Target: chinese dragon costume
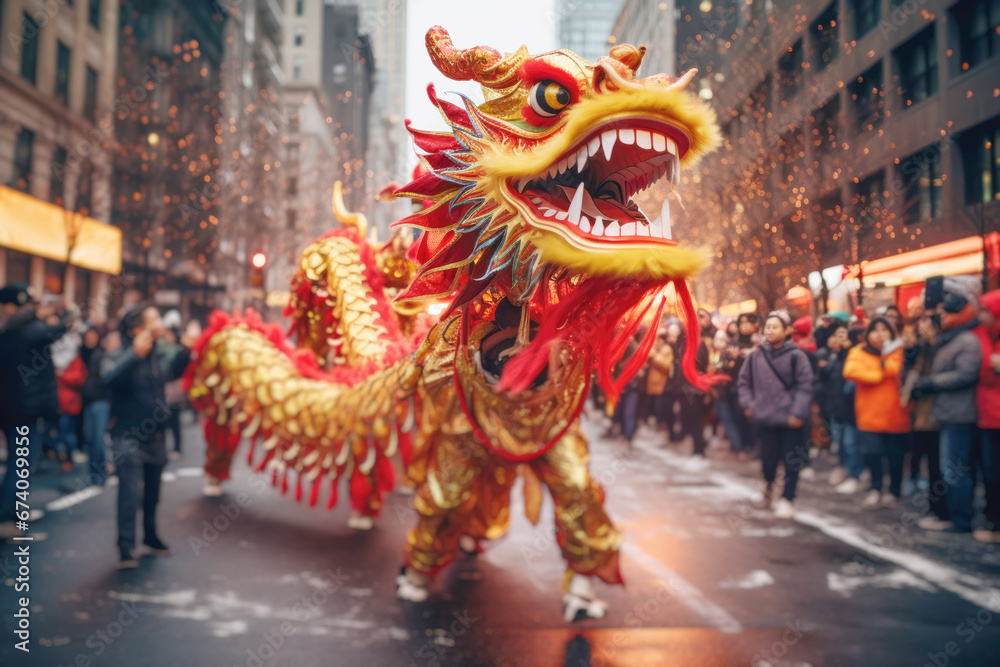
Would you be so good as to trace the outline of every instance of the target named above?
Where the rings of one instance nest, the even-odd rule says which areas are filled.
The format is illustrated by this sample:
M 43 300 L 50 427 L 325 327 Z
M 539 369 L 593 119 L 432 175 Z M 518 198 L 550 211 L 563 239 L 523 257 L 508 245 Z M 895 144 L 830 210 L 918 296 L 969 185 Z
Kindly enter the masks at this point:
M 452 130 L 444 134 L 409 128 L 427 171 L 394 194 L 425 202 L 425 208 L 396 223 L 422 231 L 407 253 L 418 269 L 394 305 L 406 308 L 433 300 L 449 302 L 444 314 L 412 353 L 390 345 L 379 363 L 316 372 L 255 318 L 217 318 L 200 340 L 189 375 L 191 397 L 212 421 L 212 436 L 236 442 L 243 435 L 264 441 L 260 470 L 276 461 L 285 487 L 289 468 L 297 473 L 296 497 L 306 484 L 311 504 L 329 486 L 328 508 L 337 501 L 337 480 L 350 477 L 360 499 L 386 486 L 392 455 L 400 451 L 419 517 L 405 543 L 405 565 L 396 585 L 399 598 L 425 600 L 432 576 L 455 558 L 461 544 L 500 537 L 508 529 L 511 488 L 519 474 L 524 476 L 528 518 L 537 519 L 542 485 L 554 499 L 557 540 L 565 560 L 564 613 L 567 620 L 604 614 L 603 604 L 594 597 L 592 578 L 620 584 L 618 549 L 622 538 L 603 509 L 603 491 L 588 472 L 589 451 L 578 420 L 593 377 L 612 402 L 646 360 L 657 330 L 650 326 L 625 353 L 646 318 L 661 316 L 667 287 L 672 284 L 689 330 L 683 372 L 700 388 L 712 381 L 695 373 L 697 322 L 685 280 L 707 260 L 704 253 L 672 241 L 667 206 L 655 219 L 644 215 L 632 198 L 656 182 L 679 183 L 680 166 L 715 148 L 719 134 L 710 107 L 684 88 L 694 75 L 636 77 L 646 48 L 620 44 L 592 64 L 565 49 L 533 56 L 524 47 L 505 55 L 486 47 L 456 49 L 444 28 L 433 27 L 425 38 L 434 65 L 448 78 L 478 82 L 486 101 L 479 105 L 461 96 L 459 105 L 438 98 L 432 85 L 427 92 Z

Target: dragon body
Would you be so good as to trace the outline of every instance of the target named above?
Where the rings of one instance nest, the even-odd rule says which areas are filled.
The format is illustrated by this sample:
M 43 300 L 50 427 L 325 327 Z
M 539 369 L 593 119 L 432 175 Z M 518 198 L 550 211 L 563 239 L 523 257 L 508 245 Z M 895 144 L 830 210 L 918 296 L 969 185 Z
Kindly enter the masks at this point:
M 655 326 L 640 334 L 643 317 L 660 316 L 666 287 L 672 283 L 689 327 L 698 327 L 685 281 L 706 260 L 702 253 L 671 240 L 667 204 L 656 218 L 644 215 L 632 198 L 655 183 L 678 183 L 680 166 L 712 149 L 719 139 L 711 110 L 683 88 L 693 75 L 636 77 L 646 47 L 619 45 L 592 64 L 565 50 L 531 56 L 524 47 L 505 55 L 486 47 L 457 50 L 445 30 L 436 26 L 427 33 L 427 49 L 437 69 L 450 78 L 480 83 L 486 102 L 452 104 L 427 91 L 452 130 L 442 134 L 409 128 L 427 171 L 394 194 L 425 202 L 424 208 L 397 223 L 422 230 L 408 252 L 417 272 L 394 300 L 397 307 L 413 309 L 430 300 L 449 301 L 444 315 L 412 353 L 389 350 L 378 363 L 322 369 L 302 363 L 275 333 L 254 319 L 218 319 L 200 341 L 190 373 L 192 395 L 221 433 L 237 440 L 241 434 L 262 440 L 265 453 L 257 466 L 297 472 L 296 493 L 316 502 L 325 482 L 330 487 L 327 506 L 336 503 L 337 480 L 350 477 L 361 498 L 391 474 L 390 457 L 400 451 L 415 495 L 418 524 L 407 534 L 405 573 L 396 581 L 401 598 L 425 598 L 430 576 L 453 560 L 464 538 L 489 539 L 501 536 L 508 527 L 510 489 L 518 474 L 525 475 L 529 518 L 537 519 L 542 484 L 553 495 L 558 542 L 568 566 L 564 597 L 567 619 L 603 613 L 590 588 L 592 577 L 619 584 L 618 551 L 621 538 L 603 509 L 603 491 L 589 474 L 587 445 L 578 420 L 593 377 L 613 401 L 645 360 L 655 337 Z M 696 385 L 707 383 L 693 371 L 694 331 L 683 368 Z M 642 342 L 630 356 L 625 349 L 636 335 Z

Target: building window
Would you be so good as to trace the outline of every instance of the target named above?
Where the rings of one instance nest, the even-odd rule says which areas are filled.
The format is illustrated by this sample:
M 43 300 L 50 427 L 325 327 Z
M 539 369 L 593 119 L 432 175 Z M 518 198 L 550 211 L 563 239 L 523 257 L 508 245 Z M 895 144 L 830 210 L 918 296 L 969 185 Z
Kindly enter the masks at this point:
M 917 103 L 936 94 L 938 84 L 937 67 L 937 55 L 934 31 L 935 26 L 932 24 L 893 52 L 899 77 L 899 91 L 905 106 Z
M 294 46 L 303 46 L 304 42 L 305 35 L 306 29 L 304 25 L 296 25 L 294 29 Z
M 61 101 L 64 106 L 68 106 L 68 96 L 70 69 L 70 58 L 71 52 L 69 48 L 60 41 L 57 44 L 57 66 L 55 88 L 55 95 Z
M 305 56 L 301 54 L 294 54 L 293 57 L 293 79 L 299 80 L 302 76 L 303 70 L 305 62 Z
M 882 96 L 883 79 L 882 72 L 882 62 L 880 61 L 858 76 L 849 86 L 849 92 L 854 103 L 855 119 L 855 127 L 860 132 L 870 131 L 881 124 L 883 117 L 882 109 L 883 105 Z
M 980 203 L 986 204 L 992 201 L 1000 200 L 1000 140 L 1000 115 L 986 124 L 963 133 L 961 145 L 964 173 L 965 205 Z
M 965 71 L 1000 53 L 1000 0 L 962 0 L 951 10 L 958 26 L 959 52 L 961 59 L 961 70 Z
M 778 62 L 778 77 L 779 93 L 783 99 L 791 98 L 799 89 L 801 85 L 803 72 L 803 44 L 800 38 L 786 50 Z
M 17 135 L 14 154 L 12 180 L 10 186 L 24 192 L 30 191 L 34 133 L 29 130 L 22 128 Z
M 101 0 L 89 0 L 89 4 L 88 17 L 90 25 L 96 29 L 100 30 L 100 16 Z
M 288 178 L 287 185 L 287 195 L 294 195 L 298 193 L 298 188 L 297 177 L 293 176 Z
M 855 185 L 854 192 L 854 203 L 862 210 L 871 210 L 879 207 L 885 197 L 885 177 L 884 170 L 879 170 L 861 180 Z
M 840 95 L 836 95 L 811 114 L 813 142 L 817 159 L 832 155 L 837 151 L 838 145 L 837 137 L 839 128 Z
M 860 39 L 877 26 L 881 18 L 881 0 L 852 0 L 855 39 Z
M 290 231 L 294 231 L 296 227 L 297 219 L 297 214 L 296 210 L 292 209 L 286 209 L 286 228 Z
M 810 32 L 814 53 L 814 64 L 818 70 L 823 70 L 837 58 L 839 25 L 837 18 L 837 5 L 835 1 L 824 11 L 810 27 Z
M 785 182 L 789 182 L 793 180 L 795 174 L 799 169 L 798 165 L 804 156 L 804 139 L 801 129 L 796 128 L 781 136 L 779 141 L 780 147 L 780 154 L 783 159 L 781 166 L 782 177 Z
M 36 78 L 38 54 L 38 48 L 40 28 L 33 18 L 28 14 L 24 12 L 22 25 L 21 64 L 21 76 L 33 84 L 36 84 Z
M 296 16 L 303 16 L 304 12 L 304 0 L 296 0 L 295 7 L 295 12 Z
M 62 146 L 57 146 L 53 154 L 50 173 L 49 201 L 60 206 L 64 206 L 64 181 L 67 170 L 68 152 L 66 148 Z
M 930 220 L 941 214 L 943 199 L 943 182 L 940 149 L 936 143 L 900 161 L 897 168 L 899 177 L 903 185 L 904 198 L 902 216 L 906 224 L 914 224 Z
M 31 255 L 23 252 L 10 249 L 6 249 L 6 283 L 8 284 L 17 282 L 30 283 L 30 275 Z
M 80 165 L 76 191 L 75 210 L 84 215 L 91 215 L 92 207 L 92 197 L 93 193 L 92 176 L 93 168 L 89 161 Z
M 85 82 L 84 117 L 92 121 L 96 121 L 97 103 L 97 82 L 98 76 L 96 70 L 87 65 L 86 69 Z

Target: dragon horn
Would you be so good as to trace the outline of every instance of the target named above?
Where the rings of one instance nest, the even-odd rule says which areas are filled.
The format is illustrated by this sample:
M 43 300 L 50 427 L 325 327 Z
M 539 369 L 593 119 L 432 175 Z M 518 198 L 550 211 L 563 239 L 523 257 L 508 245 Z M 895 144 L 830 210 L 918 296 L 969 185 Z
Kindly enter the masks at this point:
M 344 204 L 342 192 L 342 184 L 339 180 L 334 182 L 332 204 L 333 211 L 339 222 L 346 226 L 352 226 L 358 229 L 359 235 L 363 238 L 367 229 L 367 220 L 365 214 L 358 212 L 349 212 Z
M 496 89 L 508 88 L 516 82 L 518 68 L 528 55 L 527 49 L 523 46 L 513 53 L 503 56 L 496 50 L 489 47 L 479 46 L 466 49 L 456 49 L 447 30 L 440 26 L 434 26 L 428 30 L 425 40 L 428 52 L 434 65 L 442 74 L 454 80 L 472 80 L 487 88 Z

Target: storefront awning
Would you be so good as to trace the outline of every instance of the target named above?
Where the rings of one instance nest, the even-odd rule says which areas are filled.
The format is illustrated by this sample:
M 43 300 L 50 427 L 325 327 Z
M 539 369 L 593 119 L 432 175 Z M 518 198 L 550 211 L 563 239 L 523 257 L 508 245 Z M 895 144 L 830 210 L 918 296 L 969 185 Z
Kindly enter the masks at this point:
M 862 273 L 866 284 L 878 283 L 891 286 L 922 282 L 931 276 L 946 275 L 979 274 L 983 271 L 984 253 L 984 237 L 974 236 L 863 263 L 860 271 L 858 265 L 846 266 L 845 278 L 855 279 Z M 995 270 L 993 255 L 1000 251 L 1000 233 L 995 232 L 986 236 L 985 242 L 992 274 Z
M 0 246 L 72 264 L 84 268 L 111 274 L 120 274 L 122 269 L 122 241 L 121 232 L 118 228 L 80 214 L 68 211 L 57 205 L 49 203 L 8 187 L 0 186 Z M 69 256 L 69 240 L 73 231 L 77 234 L 72 252 Z

